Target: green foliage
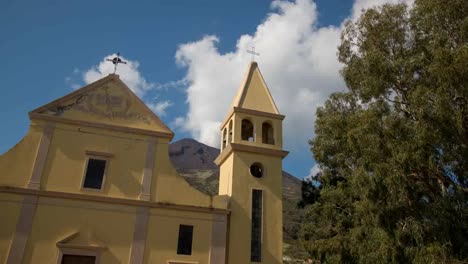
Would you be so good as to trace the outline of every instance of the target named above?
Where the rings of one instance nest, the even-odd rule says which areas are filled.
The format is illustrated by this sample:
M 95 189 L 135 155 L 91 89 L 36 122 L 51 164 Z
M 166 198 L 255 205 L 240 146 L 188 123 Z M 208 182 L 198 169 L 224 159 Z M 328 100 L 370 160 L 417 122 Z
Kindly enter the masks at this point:
M 359 19 L 346 25 L 339 50 L 339 59 L 344 65 L 342 73 L 350 92 L 333 94 L 322 108 L 317 109 L 316 138 L 310 142 L 315 158 L 322 168 L 320 196 L 317 201 L 306 207 L 301 235 L 310 257 L 323 263 L 445 263 L 468 260 L 468 6 L 468 0 L 416 0 L 414 7 L 410 9 L 404 5 L 386 5 L 380 8 L 367 10 Z
M 304 180 L 302 181 L 301 190 L 301 199 L 298 203 L 298 207 L 302 209 L 308 204 L 312 204 L 316 202 L 318 199 L 320 195 L 320 188 L 317 186 L 315 186 L 319 183 L 314 181 L 308 180 Z

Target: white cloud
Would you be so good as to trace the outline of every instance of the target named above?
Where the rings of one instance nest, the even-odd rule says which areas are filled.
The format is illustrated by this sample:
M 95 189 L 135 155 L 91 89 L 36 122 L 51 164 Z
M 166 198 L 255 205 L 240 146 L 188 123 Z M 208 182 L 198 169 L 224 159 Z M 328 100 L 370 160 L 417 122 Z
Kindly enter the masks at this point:
M 188 67 L 186 79 L 191 82 L 187 90 L 189 109 L 186 118 L 186 128 L 191 131 L 194 137 L 204 143 L 214 146 L 219 145 L 219 123 L 225 116 L 246 70 L 250 55 L 245 52 L 253 45 L 260 51 L 259 66 L 281 112 L 287 116 L 284 125 L 286 141 L 291 147 L 306 145 L 313 132 L 314 114 L 315 108 L 323 102 L 331 92 L 342 90 L 344 85 L 339 76 L 339 64 L 336 58 L 336 48 L 339 43 L 340 29 L 335 27 L 316 28 L 317 14 L 315 3 L 308 0 L 297 0 L 296 2 L 274 1 L 271 6 L 276 12 L 269 14 L 264 22 L 257 26 L 255 34 L 242 36 L 238 39 L 235 52 L 220 54 L 216 47 L 219 40 L 216 36 L 207 36 L 198 41 L 181 45 L 177 51 L 176 58 L 179 64 Z
M 318 173 L 322 172 L 322 171 L 319 166 L 320 165 L 316 164 L 310 169 L 309 179 L 310 178 L 312 179 L 316 177 Z
M 185 126 L 184 128 L 185 122 L 185 118 L 181 116 L 179 116 L 175 118 L 169 125 L 172 130 L 185 130 Z
M 352 12 L 352 16 L 353 18 L 357 18 L 361 14 L 363 9 L 373 8 L 374 7 L 386 4 L 390 4 L 405 3 L 410 6 L 412 6 L 414 2 L 414 0 L 356 0 L 353 6 Z
M 206 144 L 213 146 L 219 146 L 219 125 L 225 116 L 246 70 L 250 56 L 246 51 L 253 45 L 261 55 L 257 60 L 274 99 L 281 113 L 286 115 L 284 126 L 285 147 L 294 150 L 292 154 L 310 155 L 308 141 L 313 135 L 316 108 L 321 105 L 332 92 L 345 90 L 345 85 L 339 73 L 341 66 L 337 59 L 337 47 L 340 42 L 340 36 L 344 22 L 339 26 L 317 27 L 317 8 L 313 0 L 297 0 L 293 2 L 280 0 L 274 0 L 271 5 L 272 11 L 258 27 L 253 35 L 243 35 L 238 38 L 235 51 L 220 54 L 216 46 L 220 40 L 217 36 L 210 35 L 196 41 L 180 45 L 176 55 L 177 63 L 187 68 L 185 79 L 190 82 L 186 91 L 189 110 L 185 118 L 185 129 L 191 132 L 194 137 Z M 360 13 L 362 8 L 372 7 L 377 4 L 401 2 L 400 0 L 356 0 L 349 17 L 354 20 Z M 410 4 L 413 0 L 407 0 Z
M 143 97 L 146 92 L 154 87 L 154 83 L 148 83 L 138 70 L 139 66 L 139 62 L 129 60 L 121 56 L 122 60 L 127 62 L 127 64 L 119 64 L 117 69 L 117 73 L 120 77 L 120 78 L 134 93 L 140 97 Z M 112 54 L 103 58 L 99 64 L 92 67 L 87 71 L 83 75 L 83 79 L 87 84 L 91 83 L 108 75 L 114 72 L 114 65 L 106 59 L 110 59 L 115 58 L 116 54 Z
M 190 82 L 186 79 L 180 79 L 182 80 L 171 81 L 164 83 L 158 83 L 154 85 L 155 89 L 160 90 L 167 90 L 173 88 L 181 88 L 181 87 L 185 88 L 189 83 Z
M 146 105 L 157 115 L 161 117 L 165 116 L 167 113 L 167 108 L 168 108 L 174 104 L 169 100 L 165 100 L 165 101 L 158 102 L 156 103 L 152 103 L 146 102 Z

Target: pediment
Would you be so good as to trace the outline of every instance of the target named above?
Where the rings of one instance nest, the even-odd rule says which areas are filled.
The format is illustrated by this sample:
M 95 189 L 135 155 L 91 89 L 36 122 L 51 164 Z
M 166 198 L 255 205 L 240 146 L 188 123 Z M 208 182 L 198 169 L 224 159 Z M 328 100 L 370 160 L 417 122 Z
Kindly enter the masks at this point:
M 74 232 L 56 243 L 57 247 L 62 248 L 84 248 L 88 249 L 101 250 L 106 249 L 106 246 L 100 241 L 95 238 L 90 234 L 89 233 L 83 234 L 79 232 Z
M 36 117 L 47 117 L 52 118 L 56 117 L 57 120 L 84 122 L 91 124 L 97 124 L 128 128 L 162 133 L 172 137 L 173 133 L 117 76 L 113 74 L 106 77 L 77 90 L 65 96 L 32 111 L 29 116 Z

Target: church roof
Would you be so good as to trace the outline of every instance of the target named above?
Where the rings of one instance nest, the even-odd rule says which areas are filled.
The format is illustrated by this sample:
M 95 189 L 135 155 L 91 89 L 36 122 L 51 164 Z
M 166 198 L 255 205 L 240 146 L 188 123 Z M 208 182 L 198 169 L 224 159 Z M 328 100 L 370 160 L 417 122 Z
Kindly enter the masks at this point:
M 68 123 L 76 123 L 98 127 L 102 127 L 124 131 L 140 132 L 157 136 L 168 137 L 172 139 L 174 133 L 140 100 L 116 74 L 112 74 L 94 82 L 34 110 L 29 113 L 30 117 Z
M 236 96 L 232 104 L 232 108 L 241 108 L 276 114 L 280 114 L 268 88 L 259 69 L 257 62 L 251 62 L 246 73 Z

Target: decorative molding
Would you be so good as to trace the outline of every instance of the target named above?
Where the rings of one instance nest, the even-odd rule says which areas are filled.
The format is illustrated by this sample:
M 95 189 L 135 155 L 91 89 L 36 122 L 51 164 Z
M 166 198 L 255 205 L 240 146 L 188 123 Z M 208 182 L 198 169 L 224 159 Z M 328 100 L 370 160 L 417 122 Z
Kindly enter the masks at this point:
M 10 247 L 6 263 L 9 264 L 13 264 L 22 263 L 25 248 L 32 228 L 33 222 L 38 200 L 38 196 L 28 195 L 24 197 L 21 210 L 16 227 L 15 233 Z
M 33 118 L 38 119 L 68 124 L 75 125 L 79 125 L 97 128 L 101 128 L 110 130 L 115 131 L 140 134 L 147 135 L 172 139 L 174 135 L 172 132 L 165 132 L 136 128 L 127 127 L 101 123 L 92 122 L 80 120 L 75 120 L 62 117 L 58 116 L 53 116 L 44 114 L 36 113 L 30 113 L 29 115 L 31 119 Z
M 142 264 L 144 260 L 144 256 L 146 240 L 147 230 L 149 218 L 149 209 L 145 207 L 137 207 L 137 213 L 135 221 L 133 239 L 132 245 L 131 249 L 130 264 Z
M 166 263 L 169 264 L 199 264 L 199 262 L 189 261 L 182 261 L 174 260 L 170 260 Z
M 61 240 L 56 243 L 57 248 L 65 248 L 80 249 L 85 250 L 102 251 L 107 249 L 107 248 L 104 244 L 99 241 L 94 240 L 90 243 L 89 241 L 87 244 L 77 244 L 69 243 L 80 234 L 79 232 L 75 232 Z
M 49 147 L 53 133 L 55 125 L 54 123 L 48 122 L 45 126 L 41 137 L 35 160 L 31 177 L 28 183 L 28 188 L 35 189 L 40 189 L 41 180 L 43 172 L 44 167 L 46 160 Z
M 143 172 L 143 176 L 140 197 L 139 195 L 140 200 L 142 200 L 149 201 L 150 199 L 153 170 L 155 158 L 156 148 L 156 138 L 152 137 L 152 138 L 148 139 L 148 142 L 146 155 L 145 166 Z
M 170 138 L 171 141 L 174 135 L 174 134 L 144 103 L 141 99 L 132 92 L 124 82 L 120 80 L 119 75 L 115 74 L 109 74 L 108 76 L 96 81 L 53 101 L 33 110 L 29 114 L 30 118 L 33 117 L 45 119 L 47 118 L 42 116 L 49 116 L 46 114 L 40 114 L 43 112 L 58 105 L 63 104 L 76 97 L 85 97 L 85 95 L 111 82 L 112 82 L 119 87 L 123 88 L 123 91 L 138 104 L 145 108 L 149 118 L 161 127 L 163 131 L 154 131 L 141 129 L 141 131 L 137 132 L 140 128 L 130 132 L 149 134 L 146 132 L 153 132 L 153 135 Z M 71 105 L 66 105 L 65 108 L 75 108 L 77 104 L 81 104 L 83 100 L 79 98 L 76 102 Z M 110 106 L 117 104 L 118 99 L 110 97 Z M 123 128 L 118 126 L 115 128 L 110 127 L 113 129 Z M 98 104 L 101 99 L 98 98 Z M 159 134 L 154 134 L 155 132 Z
M 88 247 L 79 248 L 65 247 L 59 247 L 59 253 L 57 261 L 57 264 L 61 264 L 62 262 L 63 255 L 73 255 L 90 256 L 94 256 L 95 258 L 95 264 L 100 264 L 101 262 L 101 253 L 103 249 L 96 247 L 92 246 L 88 246 Z
M 88 155 L 93 156 L 97 156 L 109 158 L 113 158 L 114 156 L 114 154 L 102 152 L 94 151 L 86 151 L 85 154 Z
M 90 195 L 86 194 L 74 193 L 69 193 L 53 191 L 39 190 L 24 188 L 5 186 L 0 186 L 0 193 L 11 193 L 29 195 L 36 195 L 41 197 L 58 198 L 68 199 L 75 200 L 90 201 L 113 204 L 124 205 L 137 206 L 153 208 L 158 208 L 172 210 L 188 211 L 205 213 L 224 214 L 229 214 L 230 210 L 226 209 L 210 207 L 202 207 L 186 205 L 181 205 L 165 203 L 146 201 L 122 198 L 111 197 Z
M 211 235 L 210 258 L 210 264 L 224 264 L 226 261 L 226 256 L 227 234 L 227 215 L 213 215 L 212 230 Z
M 219 166 L 231 153 L 233 151 L 245 152 L 265 155 L 272 156 L 277 156 L 282 158 L 286 157 L 289 153 L 288 151 L 274 149 L 261 147 L 257 146 L 253 146 L 236 143 L 231 143 L 225 148 L 223 150 L 218 156 L 215 160 L 214 163 Z
M 87 85 L 66 95 L 46 104 L 42 106 L 31 111 L 29 114 L 34 113 L 38 113 L 46 110 L 56 105 L 62 104 L 63 103 L 75 97 L 85 93 L 94 89 L 112 80 L 117 80 L 119 79 L 118 75 L 112 74 L 109 75 L 97 81 Z

